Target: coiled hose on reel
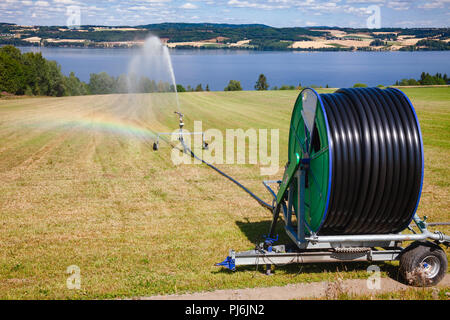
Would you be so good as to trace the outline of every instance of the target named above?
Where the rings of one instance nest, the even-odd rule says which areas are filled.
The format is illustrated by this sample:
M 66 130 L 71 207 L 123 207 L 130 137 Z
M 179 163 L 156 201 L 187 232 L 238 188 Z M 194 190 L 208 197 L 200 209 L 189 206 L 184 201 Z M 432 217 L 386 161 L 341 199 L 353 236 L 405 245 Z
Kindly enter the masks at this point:
M 423 153 L 420 129 L 413 106 L 405 95 L 397 89 L 362 88 L 360 89 L 341 89 L 331 94 L 321 94 L 320 98 L 324 108 L 329 128 L 328 144 L 332 154 L 331 188 L 329 194 L 328 211 L 320 229 L 320 234 L 376 234 L 400 232 L 408 226 L 416 210 L 421 191 L 423 175 Z

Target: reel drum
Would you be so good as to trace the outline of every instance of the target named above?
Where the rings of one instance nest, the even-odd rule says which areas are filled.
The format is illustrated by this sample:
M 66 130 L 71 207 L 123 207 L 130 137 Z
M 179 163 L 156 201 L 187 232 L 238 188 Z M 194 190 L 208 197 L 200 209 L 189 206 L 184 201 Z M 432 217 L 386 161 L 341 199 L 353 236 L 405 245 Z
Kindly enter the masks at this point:
M 289 139 L 289 161 L 294 161 L 297 154 L 302 159 L 309 159 L 309 166 L 306 174 L 304 194 L 304 200 L 306 231 L 327 235 L 398 233 L 408 226 L 417 208 L 421 192 L 423 177 L 423 146 L 420 128 L 414 108 L 408 98 L 399 90 L 391 88 L 385 89 L 373 88 L 341 89 L 331 94 L 318 94 L 315 90 L 308 88 L 301 92 L 295 104 L 291 119 Z M 292 197 L 293 207 L 298 217 L 298 197 Z M 291 184 L 294 193 L 299 193 L 296 182 Z

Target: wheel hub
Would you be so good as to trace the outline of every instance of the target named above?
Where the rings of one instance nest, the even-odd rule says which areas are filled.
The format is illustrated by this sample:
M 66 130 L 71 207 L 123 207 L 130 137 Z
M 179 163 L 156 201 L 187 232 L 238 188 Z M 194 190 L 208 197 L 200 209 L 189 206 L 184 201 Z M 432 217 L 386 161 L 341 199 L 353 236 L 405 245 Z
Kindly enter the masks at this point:
M 427 256 L 422 260 L 421 265 L 423 271 L 425 276 L 429 279 L 433 278 L 439 273 L 440 267 L 439 260 L 437 257 L 433 256 Z

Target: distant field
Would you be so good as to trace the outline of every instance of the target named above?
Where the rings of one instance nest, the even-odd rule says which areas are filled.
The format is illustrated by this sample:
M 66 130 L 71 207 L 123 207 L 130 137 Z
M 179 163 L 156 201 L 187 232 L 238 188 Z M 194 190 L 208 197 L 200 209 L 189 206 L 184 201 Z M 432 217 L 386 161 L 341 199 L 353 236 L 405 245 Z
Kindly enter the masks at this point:
M 213 266 L 227 255 L 229 249 L 248 250 L 269 229 L 270 215 L 241 190 L 207 167 L 200 165 L 174 166 L 170 160 L 171 149 L 162 144 L 159 153 L 151 150 L 155 131 L 171 131 L 177 127 L 174 105 L 154 102 L 164 100 L 147 94 L 136 96 L 134 104 L 142 108 L 128 108 L 128 97 L 120 95 L 0 100 L 0 298 L 76 299 L 144 296 L 235 288 L 258 287 L 337 279 L 337 275 L 347 278 L 365 278 L 367 264 L 332 264 L 278 267 L 274 276 L 268 277 L 251 267 L 231 273 Z M 280 128 L 280 168 L 287 161 L 287 139 L 290 116 L 298 91 L 248 92 L 209 92 L 180 94 L 181 111 L 186 114 L 186 127 L 192 129 L 193 120 L 203 120 L 203 128 Z M 415 106 L 421 123 L 425 146 L 425 178 L 419 216 L 427 215 L 430 221 L 449 221 L 450 193 L 450 87 L 436 88 L 408 88 L 404 90 Z M 269 201 L 269 195 L 262 185 L 258 165 L 220 165 L 222 169 Z M 66 289 L 66 268 L 75 264 L 81 269 L 81 290 Z M 383 275 L 397 278 L 395 263 L 380 263 Z M 286 240 L 283 231 L 279 228 L 281 241 Z M 450 228 L 439 227 L 449 234 Z M 281 178 L 281 172 L 272 178 Z

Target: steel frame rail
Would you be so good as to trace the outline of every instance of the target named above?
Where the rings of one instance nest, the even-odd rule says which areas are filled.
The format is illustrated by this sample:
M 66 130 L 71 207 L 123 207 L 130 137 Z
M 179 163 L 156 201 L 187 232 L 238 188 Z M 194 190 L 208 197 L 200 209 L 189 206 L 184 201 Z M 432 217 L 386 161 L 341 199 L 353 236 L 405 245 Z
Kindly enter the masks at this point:
M 401 246 L 403 241 L 417 241 L 430 239 L 446 245 L 450 245 L 450 237 L 438 231 L 432 232 L 427 229 L 426 217 L 422 220 L 416 214 L 413 219 L 421 233 L 410 234 L 383 234 L 320 236 L 311 231 L 305 219 L 304 191 L 306 170 L 305 166 L 300 165 L 296 172 L 298 187 L 298 201 L 300 210 L 297 215 L 297 227 L 292 222 L 292 215 L 295 214 L 292 204 L 294 195 L 291 187 L 294 180 L 290 181 L 287 193 L 287 206 L 284 201 L 274 206 L 272 223 L 269 235 L 265 242 L 259 245 L 256 249 L 242 252 L 231 250 L 229 255 L 223 262 L 215 264 L 236 271 L 236 266 L 251 265 L 265 265 L 270 272 L 270 265 L 280 265 L 296 263 L 306 263 L 368 261 L 389 261 L 398 260 L 403 250 Z M 297 246 L 296 250 L 291 252 L 286 251 L 285 245 L 273 246 L 273 231 L 277 218 L 276 207 L 282 208 L 286 233 L 294 242 Z M 274 202 L 277 202 L 276 194 L 268 185 L 272 183 L 281 183 L 281 181 L 263 181 L 264 185 L 274 197 Z M 306 234 L 305 229 L 307 229 L 309 234 Z M 376 248 L 384 248 L 380 250 Z

